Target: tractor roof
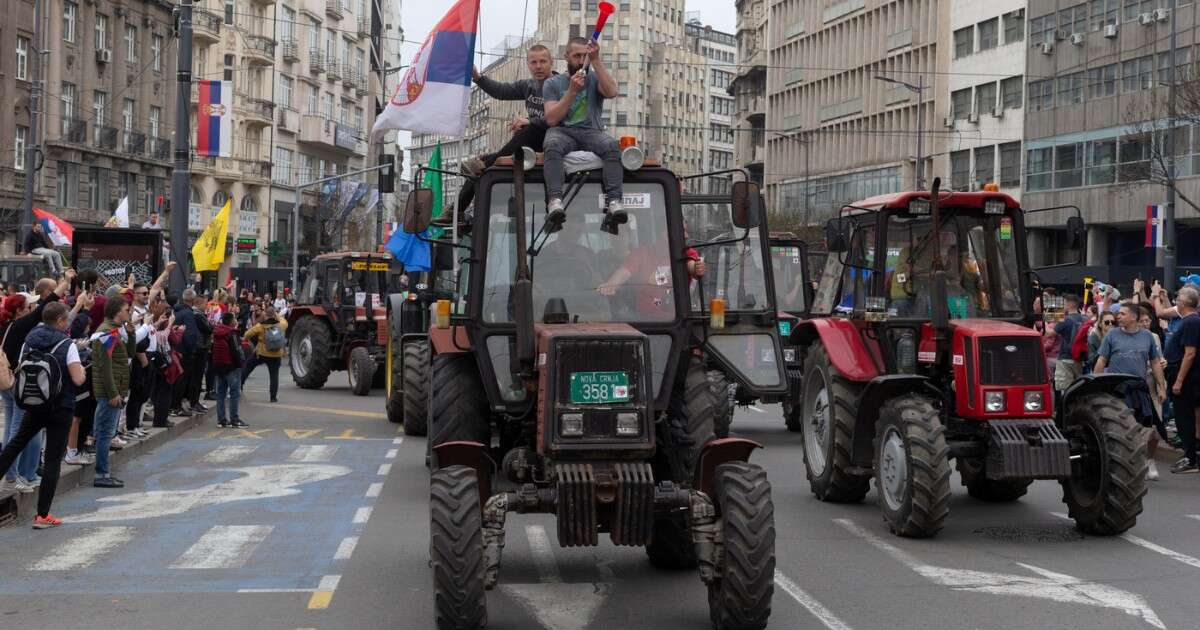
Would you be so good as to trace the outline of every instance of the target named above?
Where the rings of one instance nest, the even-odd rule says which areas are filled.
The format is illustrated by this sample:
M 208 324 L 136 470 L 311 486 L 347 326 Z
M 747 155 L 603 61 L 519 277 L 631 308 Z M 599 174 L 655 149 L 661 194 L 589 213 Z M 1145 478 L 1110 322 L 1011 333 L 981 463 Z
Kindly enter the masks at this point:
M 939 195 L 940 207 L 950 207 L 983 210 L 985 202 L 990 199 L 1003 199 L 1009 209 L 1018 209 L 1021 205 L 1012 197 L 1004 193 L 996 192 L 952 192 Z M 892 209 L 905 209 L 913 199 L 929 199 L 931 194 L 927 191 L 908 191 L 875 196 L 852 204 L 855 207 L 875 210 Z
M 510 169 L 513 165 L 511 156 L 504 156 L 497 159 L 493 166 L 495 168 Z M 660 160 L 647 157 L 642 168 L 661 167 Z M 544 153 L 537 153 L 535 169 L 540 168 L 544 166 Z
M 318 255 L 311 260 L 316 261 L 327 260 L 356 259 L 368 258 L 369 259 L 387 262 L 393 260 L 391 253 L 366 252 L 333 252 Z

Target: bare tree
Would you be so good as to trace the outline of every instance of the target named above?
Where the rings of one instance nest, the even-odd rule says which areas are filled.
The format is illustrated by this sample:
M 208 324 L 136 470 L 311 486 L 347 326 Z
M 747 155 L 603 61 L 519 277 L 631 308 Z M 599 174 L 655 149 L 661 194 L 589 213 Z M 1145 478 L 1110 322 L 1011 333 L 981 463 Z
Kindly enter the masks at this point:
M 1188 155 L 1187 138 L 1187 127 L 1200 125 L 1200 77 L 1191 65 L 1176 66 L 1175 108 L 1172 117 L 1171 104 L 1162 90 L 1153 90 L 1143 108 L 1132 104 L 1125 114 L 1126 122 L 1137 130 L 1135 136 L 1142 136 L 1150 145 L 1149 160 L 1140 162 L 1123 162 L 1115 165 L 1119 178 L 1125 181 L 1140 180 L 1164 186 L 1174 186 L 1177 198 L 1200 213 L 1200 205 L 1181 190 L 1177 184 L 1179 169 L 1178 158 Z

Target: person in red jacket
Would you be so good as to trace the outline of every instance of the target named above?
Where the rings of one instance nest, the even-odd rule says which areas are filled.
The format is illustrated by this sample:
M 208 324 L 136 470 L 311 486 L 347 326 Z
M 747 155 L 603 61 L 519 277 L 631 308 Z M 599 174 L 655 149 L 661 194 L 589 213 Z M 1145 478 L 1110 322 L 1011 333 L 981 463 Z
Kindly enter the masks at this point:
M 237 332 L 234 314 L 227 311 L 221 314 L 220 323 L 214 327 L 212 337 L 212 370 L 215 375 L 216 403 L 218 427 L 245 427 L 249 425 L 240 419 L 238 406 L 240 398 L 241 382 L 241 354 L 240 337 Z M 227 399 L 229 408 L 227 422 L 226 405 Z

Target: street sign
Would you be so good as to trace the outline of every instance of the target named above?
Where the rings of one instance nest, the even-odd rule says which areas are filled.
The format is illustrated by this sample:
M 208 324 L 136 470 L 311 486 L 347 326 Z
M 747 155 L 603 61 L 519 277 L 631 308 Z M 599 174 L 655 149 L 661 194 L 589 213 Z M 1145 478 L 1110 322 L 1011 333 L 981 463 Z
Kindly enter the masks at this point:
M 236 248 L 239 252 L 252 251 L 257 248 L 257 238 L 238 238 L 236 242 Z

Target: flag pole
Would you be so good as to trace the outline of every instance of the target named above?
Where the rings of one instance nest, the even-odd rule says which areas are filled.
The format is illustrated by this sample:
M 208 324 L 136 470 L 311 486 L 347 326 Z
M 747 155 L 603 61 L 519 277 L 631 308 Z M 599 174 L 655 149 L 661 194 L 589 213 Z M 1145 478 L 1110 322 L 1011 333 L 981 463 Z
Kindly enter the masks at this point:
M 189 254 L 188 239 L 189 192 L 190 168 L 189 163 L 191 146 L 190 137 L 190 95 L 192 75 L 192 0 L 181 0 L 178 7 L 177 22 L 179 33 L 177 61 L 177 90 L 174 164 L 171 197 L 172 201 L 170 225 L 171 250 L 176 266 L 170 281 L 173 294 L 180 295 L 186 286 Z

